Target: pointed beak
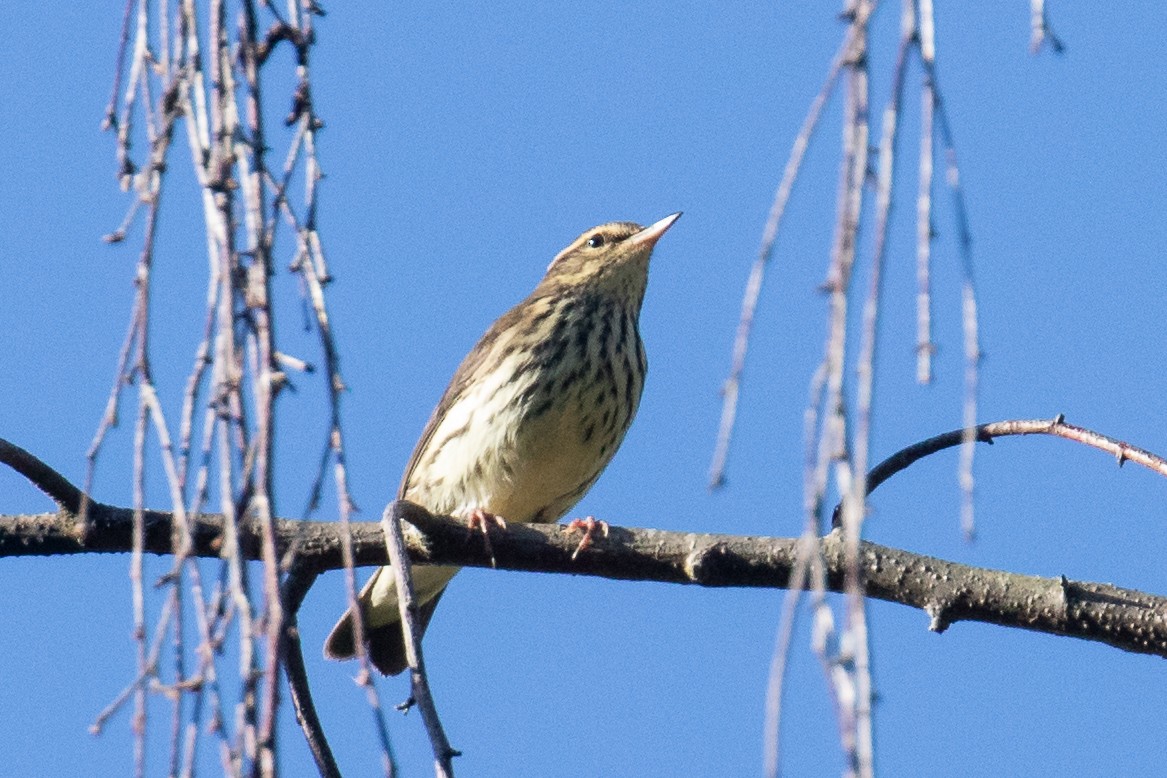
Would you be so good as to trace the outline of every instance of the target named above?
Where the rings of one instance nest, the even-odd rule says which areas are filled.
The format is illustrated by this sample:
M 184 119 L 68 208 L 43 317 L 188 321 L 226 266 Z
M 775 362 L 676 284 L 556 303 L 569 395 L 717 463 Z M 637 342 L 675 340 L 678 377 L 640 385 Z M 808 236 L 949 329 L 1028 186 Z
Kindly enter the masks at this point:
M 635 244 L 646 244 L 650 249 L 683 213 L 677 212 L 666 217 L 643 229 L 630 238 L 629 242 Z

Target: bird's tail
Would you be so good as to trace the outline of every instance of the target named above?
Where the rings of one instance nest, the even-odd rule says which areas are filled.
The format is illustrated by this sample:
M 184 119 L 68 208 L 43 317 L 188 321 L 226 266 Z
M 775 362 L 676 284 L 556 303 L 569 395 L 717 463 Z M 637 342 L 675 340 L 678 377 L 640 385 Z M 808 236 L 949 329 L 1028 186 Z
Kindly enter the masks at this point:
M 365 635 L 369 657 L 375 667 L 385 675 L 397 675 L 408 667 L 395 583 L 392 568 L 384 567 L 376 571 L 362 590 L 359 600 L 365 616 Z M 417 566 L 412 569 L 415 594 L 418 604 L 418 628 L 423 634 L 446 586 L 459 568 L 444 566 Z M 329 659 L 341 660 L 353 658 L 356 654 L 356 649 L 351 610 L 342 616 L 325 641 L 324 654 Z

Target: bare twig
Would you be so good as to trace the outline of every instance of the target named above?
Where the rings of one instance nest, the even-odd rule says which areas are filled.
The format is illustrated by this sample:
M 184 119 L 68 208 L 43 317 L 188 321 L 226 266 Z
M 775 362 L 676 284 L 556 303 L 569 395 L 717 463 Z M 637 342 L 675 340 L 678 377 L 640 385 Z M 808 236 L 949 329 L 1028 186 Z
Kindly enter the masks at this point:
M 269 279 L 275 271 L 272 256 L 279 213 L 267 203 L 269 172 L 265 159 L 270 138 L 265 130 L 261 70 L 273 48 L 285 41 L 294 46 L 297 84 L 293 98 L 298 125 L 290 136 L 283 181 L 276 200 L 290 212 L 285 186 L 296 168 L 307 171 L 305 191 L 310 236 L 299 235 L 297 251 L 321 252 L 315 228 L 317 166 L 313 133 L 322 125 L 314 114 L 308 71 L 315 3 L 290 1 L 285 13 L 264 0 L 212 0 L 202 12 L 193 0 L 158 3 L 128 0 L 106 125 L 115 131 L 119 181 L 135 195 L 112 239 L 122 239 L 140 215 L 146 214 L 146 232 L 138 265 L 137 288 L 126 342 L 119 357 L 113 389 L 89 453 L 89 467 L 78 513 L 84 515 L 99 449 L 116 420 L 122 389 L 137 381 L 139 416 L 157 432 L 172 502 L 174 564 L 165 579 L 177 612 L 195 612 L 200 636 L 198 677 L 210 681 L 187 684 L 182 677 L 182 628 L 175 628 L 175 682 L 167 686 L 176 707 L 171 730 L 171 773 L 193 770 L 202 697 L 192 706 L 183 759 L 179 759 L 181 692 L 216 694 L 217 645 L 233 621 L 238 627 L 240 693 L 232 732 L 212 699 L 212 730 L 220 735 L 226 773 L 276 773 L 275 734 L 283 627 L 275 537 L 272 527 L 275 398 L 285 382 L 276 348 Z M 156 246 L 156 219 L 174 126 L 184 118 L 193 169 L 201 189 L 209 271 L 204 328 L 183 397 L 176 452 L 149 371 L 149 277 Z M 213 484 L 224 516 L 222 579 L 231 603 L 220 608 L 221 590 L 206 603 L 197 566 L 183 564 L 194 537 L 184 520 L 199 513 L 210 500 Z M 266 525 L 262 601 L 251 603 L 245 566 L 232 556 L 238 549 L 240 523 L 254 520 Z M 336 441 L 338 488 L 348 511 L 338 404 L 334 400 L 331 439 Z M 139 170 L 130 149 L 142 136 L 148 143 L 148 162 Z M 195 599 L 192 611 L 181 609 L 187 581 Z M 145 468 L 144 451 L 135 451 L 138 483 Z M 333 395 L 344 387 L 335 368 L 330 373 Z M 139 447 L 149 438 L 139 423 L 134 436 Z M 203 419 L 201 444 L 194 443 L 196 420 Z M 266 34 L 261 29 L 261 16 L 276 19 Z M 193 469 L 189 458 L 196 445 L 202 458 Z M 330 364 L 335 367 L 335 345 L 328 341 Z
M 793 570 L 783 602 L 767 684 L 763 747 L 764 774 L 772 778 L 777 778 L 779 773 L 780 739 L 780 726 L 782 719 L 782 698 L 791 645 L 795 629 L 799 603 L 807 586 L 807 577 L 812 561 L 818 561 L 819 546 L 816 533 L 805 531 L 800 537 Z M 820 576 L 816 576 L 814 587 L 817 593 L 825 585 Z M 821 565 L 816 565 L 817 572 L 821 572 Z
M 1043 44 L 1048 44 L 1055 54 L 1062 54 L 1064 50 L 1064 44 L 1054 32 L 1049 24 L 1045 0 L 1030 0 L 1031 16 L 1031 32 L 1030 49 L 1031 53 L 1036 54 L 1041 50 Z
M 1061 414 L 1049 420 L 1010 420 L 977 425 L 970 431 L 974 440 L 991 443 L 997 437 L 1040 434 L 1060 437 L 1090 446 L 1112 455 L 1120 466 L 1129 460 L 1167 478 L 1167 460 L 1153 453 L 1123 441 L 1086 428 L 1066 423 Z M 961 429 L 944 433 L 912 445 L 892 455 L 871 470 L 868 481 L 869 493 L 893 475 L 905 469 L 918 460 L 949 447 L 960 444 L 969 436 L 969 431 Z
M 750 335 L 766 269 L 772 256 L 775 243 L 785 210 L 811 139 L 814 135 L 823 110 L 833 91 L 852 43 L 852 32 L 849 28 L 829 67 L 826 79 L 812 102 L 791 150 L 767 219 L 757 257 L 752 267 L 743 298 L 739 322 L 735 338 L 730 373 L 722 388 L 723 405 L 717 440 L 710 470 L 709 487 L 714 489 L 724 485 L 726 464 L 735 422 L 742 375 L 744 370 Z
M 57 471 L 26 450 L 0 437 L 0 462 L 26 478 L 29 482 L 51 499 L 63 513 L 79 514 L 82 506 L 82 491 Z
M 117 713 L 124 705 L 156 676 L 159 656 L 166 629 L 171 622 L 172 612 L 169 600 L 160 615 L 150 647 L 147 660 L 138 674 L 95 718 L 89 729 L 91 735 L 100 735 L 109 719 Z
M 932 310 L 931 285 L 931 244 L 935 233 L 932 218 L 932 192 L 934 173 L 933 118 L 935 97 L 931 80 L 925 77 L 921 86 L 921 105 L 918 162 L 919 168 L 918 179 L 916 240 L 917 266 L 917 381 L 921 384 L 929 384 L 932 378 L 932 358 L 936 348 L 932 340 L 931 314 Z M 913 0 L 916 4 L 915 11 L 918 51 L 923 60 L 934 62 L 934 28 L 931 0 Z
M 878 162 L 875 244 L 869 270 L 869 289 L 863 311 L 857 371 L 857 422 L 850 448 L 850 459 L 840 471 L 851 476 L 841 479 L 840 491 L 843 495 L 843 532 L 848 552 L 856 562 L 848 565 L 847 624 L 848 643 L 852 661 L 855 741 L 853 759 L 854 771 L 861 776 L 874 776 L 874 748 L 872 732 L 872 688 L 864 586 L 859 578 L 861 570 L 858 563 L 859 541 L 866 512 L 866 475 L 874 406 L 874 374 L 878 341 L 877 332 L 888 231 L 893 199 L 893 182 L 899 125 L 908 57 L 916 38 L 916 19 L 910 0 L 903 3 L 900 41 L 889 99 L 884 111 Z
M 921 47 L 921 61 L 934 97 L 933 107 L 945 152 L 947 179 L 957 225 L 962 274 L 961 291 L 965 370 L 964 377 L 963 425 L 966 430 L 972 430 L 976 422 L 980 358 L 979 327 L 972 255 L 972 238 L 968 212 L 960 177 L 953 133 L 943 101 L 934 59 L 928 56 L 929 48 Z M 972 538 L 975 532 L 973 493 L 974 480 L 972 470 L 976 441 L 969 436 L 964 442 L 959 467 L 959 477 L 962 488 L 962 528 L 967 538 Z M 921 16 L 922 40 L 933 41 L 932 17 L 929 13 Z
M 111 96 L 106 108 L 102 126 L 103 129 L 109 129 L 115 126 L 117 122 L 117 105 L 121 90 L 121 82 L 122 76 L 125 71 L 125 58 L 128 47 L 131 14 L 134 4 L 134 0 L 126 0 L 123 15 L 117 55 L 115 62 L 115 77 L 111 92 Z
M 316 157 L 315 144 L 316 132 L 322 124 L 309 97 L 310 91 L 309 66 L 312 13 L 306 8 L 297 14 L 300 20 L 299 33 L 288 28 L 282 31 L 296 47 L 298 76 L 300 80 L 295 115 L 295 135 L 285 160 L 282 176 L 278 182 L 267 169 L 266 179 L 273 192 L 273 203 L 297 237 L 296 257 L 289 268 L 300 276 L 303 293 L 313 313 L 328 379 L 329 431 L 317 474 L 310 488 L 305 515 L 311 515 L 318 506 L 330 463 L 337 492 L 337 507 L 342 533 L 342 551 L 346 560 L 346 589 L 349 612 L 354 614 L 353 624 L 357 658 L 360 668 L 355 679 L 365 693 L 382 749 L 382 766 L 386 776 L 395 774 L 396 766 L 380 699 L 375 685 L 363 635 L 365 627 L 363 610 L 358 607 L 356 576 L 353 566 L 349 523 L 356 507 L 348 488 L 347 461 L 342 422 L 341 399 L 346 387 L 340 368 L 340 358 L 325 295 L 325 285 L 329 282 L 316 220 L 318 185 L 322 176 Z M 302 156 L 304 162 L 306 221 L 301 222 L 285 194 L 296 164 Z M 310 694 L 305 684 L 302 695 Z
M 147 410 L 144 404 L 139 407 L 134 434 L 133 490 L 134 494 L 133 529 L 129 575 L 132 591 L 133 634 L 137 651 L 137 670 L 139 678 L 145 678 L 149 670 L 147 658 L 145 612 L 143 586 L 144 508 L 145 504 L 145 442 L 147 422 Z M 135 773 L 139 778 L 145 777 L 147 709 L 145 683 L 134 685 L 134 711 L 132 725 L 134 736 Z
M 283 593 L 286 615 L 283 653 L 293 707 L 319 772 L 322 778 L 339 778 L 341 774 L 326 738 L 309 690 L 308 678 L 303 656 L 297 620 L 298 610 L 318 574 L 314 572 L 304 572 L 294 569 L 285 583 Z
M 264 677 L 256 736 L 256 752 L 260 774 L 273 777 L 276 772 L 276 743 L 274 734 L 278 711 L 278 697 L 284 613 L 280 595 L 279 562 L 275 548 L 272 506 L 275 463 L 274 408 L 276 395 L 283 384 L 284 376 L 276 367 L 275 326 L 271 298 L 270 279 L 274 271 L 271 258 L 273 226 L 269 228 L 264 185 L 267 147 L 262 114 L 262 97 L 259 71 L 256 9 L 252 0 L 243 0 L 239 37 L 239 57 L 246 87 L 248 139 L 235 156 L 242 182 L 251 263 L 248 269 L 245 297 L 253 326 L 249 339 L 252 344 L 254 369 L 253 387 L 256 416 L 255 474 L 251 504 L 264 529 L 264 556 L 263 575 L 265 646 Z
M 418 707 L 431 743 L 435 765 L 435 774 L 440 778 L 453 778 L 453 758 L 461 754 L 451 747 L 443 728 L 429 686 L 422 648 L 409 554 L 406 550 L 402 527 L 405 505 L 400 501 L 394 501 L 384 509 L 381 524 L 395 579 L 398 603 L 402 622 L 406 653 L 411 673 L 411 702 Z M 488 549 L 487 554 L 493 556 Z

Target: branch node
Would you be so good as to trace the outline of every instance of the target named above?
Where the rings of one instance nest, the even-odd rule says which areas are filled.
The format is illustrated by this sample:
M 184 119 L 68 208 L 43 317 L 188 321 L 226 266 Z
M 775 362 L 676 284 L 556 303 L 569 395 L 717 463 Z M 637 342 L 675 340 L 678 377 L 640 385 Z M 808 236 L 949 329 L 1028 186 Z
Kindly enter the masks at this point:
M 711 553 L 719 549 L 719 544 L 707 545 L 701 545 L 696 535 L 691 535 L 687 538 L 691 551 L 686 556 L 683 563 L 683 570 L 687 579 L 694 582 L 701 582 L 707 578 L 710 570 Z
M 951 620 L 948 615 L 948 604 L 943 602 L 928 603 L 924 608 L 930 619 L 928 629 L 933 632 L 940 634 L 944 633 L 951 624 Z

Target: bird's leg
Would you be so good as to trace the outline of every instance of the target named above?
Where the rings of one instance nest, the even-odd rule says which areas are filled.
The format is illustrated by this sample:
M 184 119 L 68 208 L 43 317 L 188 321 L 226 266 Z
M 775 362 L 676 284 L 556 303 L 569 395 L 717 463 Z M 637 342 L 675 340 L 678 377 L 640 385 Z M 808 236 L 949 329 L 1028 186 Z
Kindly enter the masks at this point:
M 507 527 L 507 523 L 503 517 L 490 513 L 481 508 L 474 508 L 467 514 L 466 519 L 468 528 L 472 533 L 476 530 L 480 531 L 482 535 L 485 549 L 490 558 L 492 567 L 496 567 L 496 562 L 489 536 L 490 525 L 494 525 L 498 528 L 505 531 Z
M 609 535 L 609 526 L 606 521 L 596 520 L 592 515 L 585 518 L 571 520 L 565 527 L 567 532 L 582 531 L 583 536 L 572 556 L 573 561 L 584 550 L 592 545 L 592 541 L 595 530 L 599 528 L 606 539 Z

